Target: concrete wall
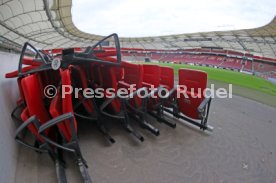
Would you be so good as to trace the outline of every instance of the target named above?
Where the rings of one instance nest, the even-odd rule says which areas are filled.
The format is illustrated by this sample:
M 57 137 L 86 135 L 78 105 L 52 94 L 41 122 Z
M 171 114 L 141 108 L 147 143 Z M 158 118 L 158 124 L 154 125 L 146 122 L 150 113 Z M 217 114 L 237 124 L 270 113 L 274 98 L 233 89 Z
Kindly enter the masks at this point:
M 11 71 L 16 70 L 18 65 L 19 55 L 17 54 L 8 53 L 0 52 L 0 183 L 13 183 L 15 180 L 15 175 L 17 162 L 18 152 L 18 144 L 14 141 L 15 126 L 14 122 L 11 120 L 10 116 L 11 112 L 16 105 L 16 101 L 18 96 L 18 91 L 16 79 L 5 79 L 5 73 Z

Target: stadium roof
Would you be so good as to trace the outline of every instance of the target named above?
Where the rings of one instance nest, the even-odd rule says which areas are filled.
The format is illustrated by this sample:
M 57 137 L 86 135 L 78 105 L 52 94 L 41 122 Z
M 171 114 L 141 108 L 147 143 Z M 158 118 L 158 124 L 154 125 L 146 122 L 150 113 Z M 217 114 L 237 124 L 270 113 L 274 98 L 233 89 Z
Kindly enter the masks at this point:
M 103 36 L 86 33 L 81 31 L 73 24 L 71 12 L 72 4 L 72 0 L 0 0 L 0 46 L 9 48 L 14 47 L 20 48 L 26 40 L 38 48 L 44 49 L 65 47 L 84 47 L 92 44 L 103 38 Z M 151 49 L 185 49 L 203 47 L 211 47 L 228 49 L 257 55 L 267 57 L 276 58 L 276 17 L 268 24 L 259 28 L 228 31 L 220 31 L 196 33 L 182 34 L 163 36 L 148 37 L 130 38 L 124 37 L 120 39 L 121 43 L 121 47 Z M 114 44 L 111 39 L 108 46 L 113 46 Z

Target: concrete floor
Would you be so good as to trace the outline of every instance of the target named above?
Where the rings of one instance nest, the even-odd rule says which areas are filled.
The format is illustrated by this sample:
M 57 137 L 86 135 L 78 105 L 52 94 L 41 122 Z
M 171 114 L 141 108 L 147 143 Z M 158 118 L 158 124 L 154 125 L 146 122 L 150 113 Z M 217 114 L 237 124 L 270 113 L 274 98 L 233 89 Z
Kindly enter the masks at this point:
M 144 130 L 140 130 L 146 140 L 142 143 L 137 141 L 129 135 L 115 122 L 110 121 L 106 124 L 110 127 L 110 132 L 117 142 L 112 145 L 108 145 L 101 135 L 95 128 L 93 123 L 83 122 L 79 124 L 79 132 L 80 144 L 83 154 L 89 165 L 89 172 L 94 183 L 131 183 L 135 182 L 152 183 L 258 183 L 274 183 L 276 179 L 276 109 L 268 106 L 242 97 L 234 96 L 234 99 L 214 99 L 211 108 L 209 124 L 215 127 L 214 132 L 210 133 L 202 132 L 179 121 L 176 129 L 172 129 L 151 119 L 152 123 L 159 128 L 161 133 L 159 137 L 156 137 Z M 53 164 L 46 154 L 38 154 L 28 149 L 21 147 L 17 166 L 16 183 L 41 183 L 56 182 L 55 171 Z M 68 182 L 73 183 L 81 182 L 77 167 L 76 167 L 70 154 L 66 154 L 66 160 L 68 164 L 66 171 Z

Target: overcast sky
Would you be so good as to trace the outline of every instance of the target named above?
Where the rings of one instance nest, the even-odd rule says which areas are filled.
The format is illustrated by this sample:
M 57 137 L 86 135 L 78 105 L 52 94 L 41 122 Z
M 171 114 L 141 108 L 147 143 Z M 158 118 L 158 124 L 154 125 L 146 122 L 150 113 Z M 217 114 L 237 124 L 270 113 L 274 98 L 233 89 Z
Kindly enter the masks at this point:
M 81 30 L 85 32 L 101 35 L 107 35 L 113 33 L 118 33 L 120 37 L 130 37 L 153 36 L 175 34 L 198 32 L 224 30 L 228 30 L 259 27 L 263 25 L 269 23 L 276 14 L 276 0 L 73 0 L 72 14 L 74 24 Z

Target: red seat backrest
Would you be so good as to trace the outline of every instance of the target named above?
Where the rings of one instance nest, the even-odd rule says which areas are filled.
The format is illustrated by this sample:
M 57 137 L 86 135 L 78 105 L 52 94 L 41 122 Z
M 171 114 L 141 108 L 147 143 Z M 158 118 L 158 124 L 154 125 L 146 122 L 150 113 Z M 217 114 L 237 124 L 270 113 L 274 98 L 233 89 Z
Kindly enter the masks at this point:
M 49 120 L 50 118 L 48 114 L 48 112 L 44 104 L 43 99 L 44 98 L 41 93 L 42 88 L 40 83 L 38 74 L 34 74 L 26 77 L 21 80 L 21 84 L 25 99 L 25 100 L 30 116 L 35 115 L 42 124 Z
M 179 84 L 182 85 L 182 84 L 187 86 L 188 91 L 191 91 L 192 88 L 196 89 L 200 89 L 201 90 L 201 94 L 203 94 L 203 90 L 206 89 L 207 85 L 207 73 L 203 71 L 188 69 L 180 69 L 179 72 Z
M 126 62 L 122 62 L 122 64 L 121 65 L 124 70 L 124 82 L 130 84 L 135 84 L 137 89 L 142 87 L 143 75 L 143 66 L 139 64 L 134 64 Z
M 43 97 L 41 93 L 42 87 L 41 89 L 41 85 L 39 81 L 39 77 L 38 73 L 27 76 L 21 80 L 22 92 L 23 90 L 24 97 L 26 104 L 26 110 L 24 110 L 21 116 L 25 120 L 27 116 L 31 116 L 35 115 L 41 124 L 43 124 L 49 120 L 50 120 L 50 117 L 46 108 L 44 104 Z M 38 135 L 37 130 L 35 126 L 29 128 L 33 134 L 37 136 L 40 140 L 42 140 Z M 46 131 L 47 135 L 48 131 Z
M 160 75 L 161 80 L 160 83 L 165 86 L 166 86 L 168 90 L 172 90 L 170 89 L 174 88 L 174 71 L 172 67 L 160 66 L 160 73 L 161 77 Z
M 142 88 L 143 74 L 143 65 L 138 64 L 134 64 L 126 62 L 122 62 L 122 64 L 121 64 L 124 71 L 124 77 L 122 82 L 119 82 L 118 88 L 129 88 L 130 85 L 135 85 L 136 90 L 140 88 Z M 135 103 L 138 107 L 139 106 L 142 104 L 142 100 L 137 95 L 135 98 L 134 96 L 134 100 L 130 100 L 133 105 L 135 101 Z
M 107 67 L 101 67 L 100 70 L 101 77 L 103 78 L 103 88 L 105 89 L 109 88 L 113 88 L 116 93 L 118 90 L 118 81 L 116 75 L 116 67 L 111 67 L 105 66 Z M 121 105 L 119 99 L 116 99 L 112 101 L 110 105 L 113 112 L 118 113 L 121 111 Z M 106 93 L 105 95 L 107 96 L 108 94 Z
M 84 88 L 82 89 L 88 88 L 88 82 L 86 74 L 85 69 L 79 66 L 70 66 L 71 71 L 73 72 L 73 76 L 74 82 L 75 83 L 77 87 L 79 87 Z
M 82 88 L 82 91 L 90 86 L 88 86 L 88 81 L 86 73 L 86 71 L 83 67 L 79 66 L 70 66 L 70 70 L 73 72 L 71 73 L 73 77 L 72 77 L 74 80 L 74 86 L 78 88 Z M 78 99 L 82 101 L 82 105 L 83 104 L 85 108 L 88 113 L 93 113 L 94 111 L 94 107 L 92 102 L 89 98 L 89 100 L 84 100 L 84 96 L 83 96 L 81 91 L 78 95 Z
M 116 76 L 117 81 L 120 81 L 124 79 L 124 72 L 123 68 L 119 67 L 115 67 L 112 69 L 114 69 Z
M 115 68 L 109 67 L 101 67 L 100 70 L 100 74 L 102 75 L 103 81 L 103 88 L 108 88 L 112 87 L 116 92 L 118 88 L 117 87 L 117 83 L 116 72 Z
M 157 65 L 144 64 L 143 67 L 143 82 L 153 85 L 155 88 L 159 87 L 160 83 L 160 67 Z
M 73 114 L 74 114 L 72 100 L 72 94 L 65 94 L 63 99 L 60 92 L 59 94 L 59 91 L 52 101 L 50 107 L 50 112 L 53 118 L 63 114 L 71 112 Z M 71 140 L 72 134 L 72 130 L 70 124 L 70 120 L 68 119 L 63 122 L 59 123 L 58 126 L 60 132 L 65 138 L 68 142 Z M 70 70 L 68 69 L 64 69 L 66 70 L 60 70 L 61 80 L 61 84 L 64 85 L 68 85 L 72 86 L 71 79 Z M 76 130 L 76 134 L 77 132 L 77 123 L 74 117 L 74 126 Z
M 202 71 L 187 69 L 180 69 L 179 72 L 179 85 L 185 86 L 187 89 L 187 94 L 188 98 L 185 98 L 185 96 L 181 94 L 179 99 L 178 99 L 180 111 L 187 116 L 191 118 L 198 119 L 199 119 L 197 109 L 200 104 L 204 99 L 204 90 L 206 89 L 207 85 L 207 73 Z
M 53 85 L 55 86 L 59 84 L 60 80 L 60 76 L 59 71 L 52 70 L 48 70 L 46 71 L 41 71 L 40 74 L 40 81 L 42 85 L 43 88 L 47 86 L 48 85 Z

